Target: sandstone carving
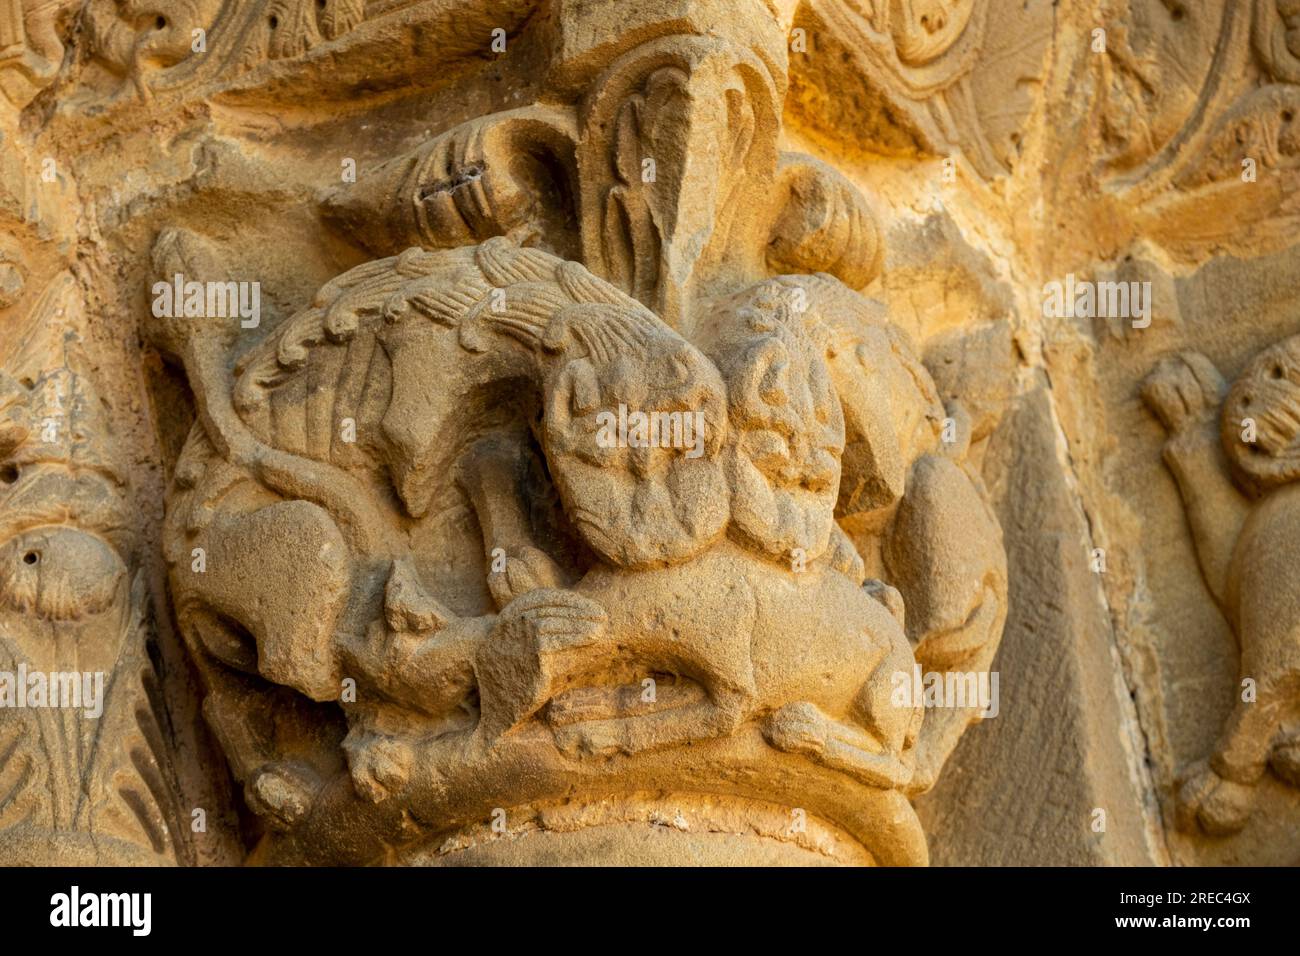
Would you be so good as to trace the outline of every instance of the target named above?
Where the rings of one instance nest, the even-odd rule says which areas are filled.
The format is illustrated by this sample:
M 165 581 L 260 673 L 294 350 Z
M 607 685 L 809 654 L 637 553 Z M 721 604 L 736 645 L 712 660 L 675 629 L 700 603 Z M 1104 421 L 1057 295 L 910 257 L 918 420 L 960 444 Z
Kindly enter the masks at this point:
M 256 807 L 288 832 L 265 843 L 268 859 L 323 852 L 320 814 L 351 816 L 385 842 L 437 841 L 520 798 L 497 767 L 527 758 L 566 780 L 599 772 L 602 791 L 636 777 L 639 758 L 656 756 L 657 775 L 702 774 L 682 747 L 714 740 L 706 767 L 746 766 L 757 742 L 807 762 L 814 777 L 834 771 L 856 780 L 867 829 L 851 833 L 875 859 L 922 863 L 925 846 L 901 794 L 931 784 L 971 714 L 925 725 L 918 709 L 891 702 L 892 674 L 912 674 L 911 635 L 928 666 L 989 665 L 1005 610 L 1005 575 L 997 526 L 959 461 L 939 445 L 940 407 L 924 370 L 881 325 L 828 327 L 848 290 L 829 279 L 762 283 L 718 302 L 692 344 L 644 307 L 577 264 L 497 238 L 462 250 L 405 253 L 345 273 L 242 363 L 232 390 L 213 369 L 214 337 L 177 345 L 202 394 L 204 423 L 183 451 L 168 517 L 168 556 L 182 628 L 223 685 L 261 678 L 319 702 L 338 701 L 346 679 L 358 688 L 341 744 L 308 725 L 292 741 L 248 739 L 247 708 L 277 706 L 214 690 L 208 711 Z M 893 580 L 863 586 L 863 562 L 835 518 L 847 423 L 837 388 L 859 415 L 879 417 L 889 361 L 916 395 L 903 443 L 891 422 L 854 420 L 855 484 L 877 493 L 852 499 L 852 516 L 875 518 Z M 621 408 L 653 413 L 693 445 L 604 447 L 599 416 Z M 482 569 L 476 593 L 453 589 L 438 567 L 449 553 Z M 164 234 L 155 255 L 188 257 L 189 236 Z M 412 818 L 448 821 L 425 834 L 387 830 Z M 762 792 L 725 786 L 720 774 L 716 793 L 752 801 Z M 483 540 L 476 550 L 465 533 L 477 523 Z M 339 439 L 351 422 L 356 444 Z
M 1110 41 L 1119 44 L 1116 55 L 1097 59 L 1108 86 L 1105 131 L 1112 184 L 1144 207 L 1143 226 L 1150 236 L 1171 246 L 1231 242 L 1250 224 L 1252 232 L 1293 232 L 1296 212 L 1281 175 L 1257 176 L 1260 167 L 1278 173 L 1295 167 L 1297 161 L 1296 124 L 1300 73 L 1289 47 L 1294 12 L 1287 0 L 1235 4 L 1166 4 L 1153 0 L 1125 0 L 1125 9 L 1116 11 L 1146 28 L 1124 31 Z M 1244 73 L 1250 80 L 1245 84 L 1229 82 Z M 1257 191 L 1240 187 L 1262 185 Z
M 0 863 L 127 865 L 1289 865 L 1300 861 L 1300 688 L 1292 540 L 1300 357 L 1294 279 L 1300 272 L 1300 2 L 1267 0 L 0 0 Z
M 147 604 L 143 575 L 132 566 L 136 539 L 124 493 L 124 475 L 101 417 L 98 395 L 77 368 L 79 346 L 63 333 L 63 313 L 78 308 L 76 286 L 66 273 L 41 294 L 32 337 L 57 336 L 53 344 L 29 341 L 15 366 L 21 380 L 0 373 L 4 542 L 0 547 L 0 746 L 0 854 L 12 864 L 154 864 L 184 861 L 188 849 L 177 831 L 179 804 L 157 699 L 157 676 L 147 653 L 144 620 Z
M 1296 373 L 1299 342 L 1292 337 L 1260 353 L 1229 389 L 1211 361 L 1196 352 L 1164 360 L 1145 382 L 1144 397 L 1171 433 L 1163 454 L 1184 498 L 1205 581 L 1240 639 L 1242 691 L 1209 762 L 1192 769 L 1180 792 L 1180 823 L 1218 836 L 1242 829 L 1252 809 L 1254 788 L 1268 768 L 1290 784 L 1300 786 L 1300 740 L 1290 725 L 1297 703 L 1295 692 L 1298 658 L 1291 545 L 1296 510 L 1290 486 L 1296 477 Z
M 798 52 L 792 58 L 797 114 L 825 133 L 853 127 L 870 129 L 875 148 L 899 154 L 961 155 L 981 177 L 999 176 L 1015 165 L 1034 100 L 1030 92 L 1040 84 L 1051 28 L 1051 3 L 1000 4 L 991 0 L 812 0 L 799 6 L 795 24 L 817 53 Z M 828 95 L 843 83 L 852 95 Z
M 565 84 L 592 77 L 575 106 L 527 106 L 467 122 L 323 197 L 327 215 L 376 252 L 423 243 L 341 274 L 259 345 L 232 358 L 232 323 L 165 317 L 148 326 L 155 341 L 186 368 L 200 418 L 177 464 L 164 538 L 178 620 L 208 684 L 204 710 L 266 832 L 253 857 L 264 862 L 435 861 L 491 852 L 478 835 L 496 812 L 513 828 L 537 829 L 536 861 L 582 850 L 583 814 L 614 806 L 623 827 L 656 807 L 646 790 L 709 794 L 693 826 L 789 847 L 765 852 L 896 864 L 925 862 L 925 840 L 907 797 L 931 787 L 978 704 L 923 719 L 919 701 L 899 703 L 896 688 L 918 668 L 988 672 L 1006 613 L 1006 573 L 998 525 L 963 459 L 970 440 L 941 434 L 961 408 L 945 409 L 925 368 L 878 308 L 854 292 L 880 268 L 880 234 L 861 194 L 827 165 L 776 149 L 785 52 L 779 21 L 732 22 L 724 5 L 694 3 L 685 25 L 641 10 L 650 39 L 610 31 L 611 7 L 575 5 L 562 21 L 556 72 Z M 187 230 L 166 229 L 154 242 L 151 286 L 181 275 L 212 282 L 225 273 L 219 244 Z M 766 828 L 747 837 L 731 819 L 757 804 L 826 821 L 816 833 Z M 885 572 L 868 582 L 861 546 Z M 574 820 L 547 820 L 561 800 Z M 546 184 L 573 209 L 544 201 Z M 772 202 L 746 201 L 758 185 Z

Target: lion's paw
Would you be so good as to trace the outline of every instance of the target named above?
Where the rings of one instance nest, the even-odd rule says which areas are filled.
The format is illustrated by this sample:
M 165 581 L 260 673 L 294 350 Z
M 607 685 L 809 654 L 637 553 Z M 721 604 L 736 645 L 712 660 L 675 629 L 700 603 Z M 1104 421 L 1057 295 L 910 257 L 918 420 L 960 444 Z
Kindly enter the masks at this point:
M 1190 424 L 1208 419 L 1215 414 L 1226 391 L 1226 383 L 1213 363 L 1200 352 L 1186 351 L 1161 359 L 1141 383 L 1141 397 L 1171 433 L 1177 433 Z

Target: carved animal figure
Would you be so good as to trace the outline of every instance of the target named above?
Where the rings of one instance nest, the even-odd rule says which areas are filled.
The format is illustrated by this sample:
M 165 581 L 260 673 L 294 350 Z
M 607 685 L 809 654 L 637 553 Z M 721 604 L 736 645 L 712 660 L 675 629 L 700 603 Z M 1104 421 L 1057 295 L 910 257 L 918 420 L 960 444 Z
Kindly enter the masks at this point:
M 799 309 L 791 282 L 764 282 L 713 303 L 692 344 L 639 303 L 573 263 L 496 238 L 478 246 L 432 253 L 417 249 L 346 272 L 241 361 L 232 386 L 219 371 L 220 331 L 160 330 L 198 382 L 202 422 L 181 457 L 167 521 L 173 588 L 183 629 L 216 662 L 206 712 L 226 742 L 253 806 L 276 826 L 293 827 L 338 769 L 318 755 L 315 739 L 260 737 L 243 726 L 239 672 L 284 685 L 322 704 L 338 700 L 345 677 L 358 685 L 342 728 L 324 711 L 310 724 L 316 737 L 339 733 L 356 792 L 379 803 L 411 782 L 416 750 L 430 739 L 459 762 L 484 759 L 526 725 L 549 727 L 560 750 L 582 758 L 636 753 L 726 736 L 753 720 L 772 747 L 809 758 L 875 787 L 897 790 L 911 785 L 922 711 L 893 703 L 891 675 L 911 672 L 914 661 L 898 590 L 865 579 L 863 560 L 836 520 L 847 426 L 836 384 L 878 383 L 851 401 L 855 507 L 884 535 L 883 559 L 917 607 L 915 637 L 930 660 L 989 665 L 1006 602 L 999 534 L 969 478 L 939 450 L 932 385 L 885 412 L 895 384 L 928 382 L 923 369 L 898 362 L 887 336 L 864 327 L 850 340 L 823 321 L 842 310 L 830 276 L 810 278 L 820 309 Z M 662 416 L 700 416 L 700 443 L 602 439 L 605 417 L 620 408 Z M 204 275 L 201 251 L 190 238 L 165 233 L 156 249 L 160 274 Z M 928 787 L 970 715 L 960 710 L 935 723 L 921 784 Z M 477 590 L 458 577 L 472 533 L 485 557 Z M 957 523 L 970 542 L 947 546 Z
M 818 562 L 831 544 L 844 428 L 823 355 L 798 320 L 743 310 L 737 326 L 714 336 L 728 386 L 710 360 L 638 304 L 575 265 L 499 240 L 471 250 L 432 254 L 414 251 L 341 277 L 244 364 L 232 398 L 239 417 L 222 432 L 233 454 L 222 463 L 200 438 L 181 462 L 171 520 L 188 549 L 173 554 L 176 599 L 209 652 L 230 666 L 288 685 L 319 701 L 336 699 L 346 660 L 384 694 L 430 714 L 461 705 L 467 684 L 478 687 L 478 741 L 487 746 L 570 689 L 617 686 L 618 669 L 672 673 L 699 683 L 706 700 L 668 691 L 653 715 L 618 716 L 616 707 L 585 707 L 604 716 L 576 721 L 571 697 L 553 711 L 565 745 L 582 752 L 646 749 L 728 732 L 754 712 L 774 713 L 785 705 L 791 656 L 860 688 L 883 659 L 910 668 L 910 653 L 897 620 L 840 570 Z M 495 455 L 523 455 L 518 432 L 465 414 L 478 393 L 499 394 L 505 389 L 536 391 L 536 435 L 559 499 L 596 561 L 569 592 L 562 588 L 574 577 L 534 544 L 516 487 L 492 483 Z M 489 556 L 500 547 L 509 570 L 491 587 L 503 615 L 462 618 L 432 597 L 421 582 L 422 532 L 447 474 L 456 474 L 475 507 Z M 806 706 L 771 723 L 771 739 L 807 751 L 809 736 L 845 738 L 896 761 L 917 715 L 888 713 L 880 680 L 868 694 L 813 695 L 833 717 Z M 603 447 L 596 440 L 597 412 L 619 402 L 656 412 L 703 412 L 704 454 L 692 457 L 685 448 Z M 419 648 L 376 653 L 371 624 L 382 578 L 390 573 L 384 599 L 393 633 L 428 632 L 427 641 L 460 649 L 460 657 Z M 367 764 L 370 745 L 391 752 L 391 736 L 365 727 L 349 737 L 354 763 Z M 771 588 L 788 589 L 804 569 L 790 570 L 796 548 L 810 567 L 789 608 L 768 607 Z M 837 720 L 852 711 L 888 740 L 867 740 Z M 387 771 L 387 784 L 363 770 L 361 784 L 378 797 L 401 776 Z M 895 786 L 908 777 L 902 766 L 861 771 Z M 353 446 L 336 439 L 342 417 L 352 418 L 359 439 Z M 415 653 L 426 665 L 394 669 L 388 657 Z M 196 547 L 207 557 L 202 575 L 185 566 Z M 703 554 L 724 565 L 701 577 Z M 404 508 L 384 497 L 389 479 Z M 400 675 L 422 674 L 418 690 Z M 739 546 L 721 544 L 729 526 Z
M 1253 682 L 1254 694 L 1242 692 L 1209 759 L 1193 767 L 1179 791 L 1179 823 L 1217 836 L 1241 830 L 1250 816 L 1258 784 L 1269 765 L 1280 779 L 1300 787 L 1300 634 L 1300 588 L 1295 561 L 1295 543 L 1300 532 L 1300 354 L 1300 337 L 1291 337 L 1259 353 L 1229 390 L 1214 365 L 1200 353 L 1189 352 L 1163 360 L 1144 381 L 1143 397 L 1169 431 L 1163 455 L 1182 493 L 1205 581 L 1241 643 L 1240 678 Z

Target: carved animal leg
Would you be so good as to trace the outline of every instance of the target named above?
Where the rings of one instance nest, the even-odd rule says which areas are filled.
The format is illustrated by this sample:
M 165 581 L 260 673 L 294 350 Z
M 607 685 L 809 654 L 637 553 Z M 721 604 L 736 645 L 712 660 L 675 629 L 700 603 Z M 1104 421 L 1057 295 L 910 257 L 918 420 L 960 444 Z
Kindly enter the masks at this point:
M 532 590 L 511 602 L 498 618 L 491 637 L 480 646 L 475 667 L 479 682 L 481 715 L 474 741 L 476 747 L 489 748 L 504 734 L 529 719 L 555 695 L 568 688 L 572 678 L 608 659 L 609 649 L 599 640 L 606 632 L 608 617 L 601 606 L 572 592 L 555 589 Z
M 636 716 L 583 722 L 555 729 L 556 745 L 567 754 L 593 756 L 629 755 L 729 735 L 741 722 L 749 696 L 742 691 L 724 691 L 707 700 Z
M 242 784 L 247 805 L 274 829 L 290 830 L 307 815 L 326 777 L 322 769 L 299 757 L 310 751 L 309 743 L 294 732 L 302 725 L 301 719 L 289 716 L 296 707 L 290 690 L 277 687 L 267 692 L 259 682 L 253 682 L 204 657 L 198 661 L 208 693 L 202 705 L 203 716 L 222 747 L 235 780 Z M 282 709 L 283 719 L 276 719 L 271 715 Z
M 478 441 L 460 463 L 458 476 L 460 485 L 470 497 L 482 530 L 489 568 L 488 581 L 489 589 L 498 608 L 502 608 L 520 594 L 539 588 L 564 586 L 564 576 L 557 564 L 534 543 L 528 517 L 524 510 L 520 489 L 520 478 L 525 462 L 526 453 L 520 440 L 507 436 L 494 436 Z M 504 558 L 504 567 L 498 569 L 493 565 L 498 558 Z
M 990 673 L 998 642 L 989 639 L 990 633 L 1000 633 L 1005 617 L 1005 604 L 998 599 L 992 588 L 987 588 L 985 597 L 962 626 L 949 633 L 926 638 L 933 648 L 942 648 L 953 655 L 937 654 L 932 658 L 918 647 L 917 659 L 924 673 L 936 672 L 932 660 L 944 660 L 948 672 L 956 671 L 964 682 L 969 675 L 989 674 L 990 686 L 995 677 Z M 983 705 L 977 701 L 962 707 L 932 708 L 925 712 L 917 741 L 915 771 L 909 790 L 912 794 L 925 792 L 935 785 L 945 762 L 970 724 L 986 716 Z M 965 647 L 964 657 L 956 652 Z
M 457 708 L 468 698 L 474 686 L 474 662 L 481 645 L 488 639 L 496 619 L 492 616 L 458 618 L 425 590 L 409 560 L 395 560 L 385 592 L 384 620 L 373 623 L 365 636 L 345 636 L 340 647 L 347 675 L 361 679 L 366 687 L 375 689 L 381 697 L 438 718 Z
M 1178 795 L 1177 821 L 1181 829 L 1192 831 L 1198 827 L 1209 835 L 1227 835 L 1243 829 L 1252 811 L 1256 786 L 1264 773 L 1272 745 L 1278 733 L 1281 715 L 1277 706 L 1269 702 L 1272 696 L 1268 689 L 1261 687 L 1258 699 L 1253 702 L 1238 701 L 1210 760 L 1196 765 L 1184 780 Z
M 1255 783 L 1264 773 L 1272 745 L 1280 730 L 1281 718 L 1280 708 L 1271 701 L 1276 698 L 1276 691 L 1261 685 L 1258 699 L 1253 702 L 1238 701 L 1224 729 L 1211 764 L 1221 776 L 1244 783 Z
M 889 789 L 905 786 L 912 772 L 898 757 L 885 753 L 879 740 L 859 728 L 832 719 L 810 703 L 797 702 L 785 706 L 769 717 L 764 726 L 764 736 L 777 750 L 805 755 L 833 769 L 843 772 L 868 785 Z
M 884 553 L 890 580 L 904 596 L 906 629 L 923 672 L 958 672 L 964 674 L 987 672 L 997 652 L 1007 607 L 1007 581 L 1005 559 L 997 523 L 973 481 L 958 465 L 946 458 L 930 455 L 917 460 L 909 476 L 907 491 L 886 537 Z M 913 789 L 930 787 L 967 726 L 979 716 L 980 707 L 931 709 L 921 724 Z
M 978 645 L 967 643 L 955 646 L 957 636 L 981 601 L 988 601 L 990 587 L 997 602 L 1005 605 L 1006 571 L 998 524 L 969 476 L 950 459 L 928 454 L 915 463 L 909 476 L 907 492 L 886 535 L 883 552 L 889 580 L 904 596 L 907 634 L 931 667 L 950 666 L 975 650 Z M 996 640 L 1001 632 L 979 634 L 985 640 Z
M 1193 351 L 1162 360 L 1142 383 L 1142 398 L 1170 432 L 1163 455 L 1183 498 L 1203 574 L 1216 601 L 1230 614 L 1225 605 L 1229 567 L 1236 542 L 1249 509 L 1249 503 L 1233 484 L 1215 418 L 1227 386 L 1209 359 Z

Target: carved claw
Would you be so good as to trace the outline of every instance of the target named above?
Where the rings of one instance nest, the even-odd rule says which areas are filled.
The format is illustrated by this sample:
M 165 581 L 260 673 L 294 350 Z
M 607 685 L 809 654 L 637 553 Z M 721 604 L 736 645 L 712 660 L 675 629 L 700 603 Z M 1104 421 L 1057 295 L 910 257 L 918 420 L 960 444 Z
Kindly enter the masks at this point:
M 556 744 L 560 751 L 571 757 L 608 757 L 620 754 L 629 755 L 730 735 L 740 723 L 748 702 L 742 694 L 724 693 L 713 699 L 688 692 L 679 696 L 691 700 L 648 713 L 602 720 L 589 720 L 565 726 L 553 727 Z
M 621 754 L 630 754 L 636 750 L 628 731 L 628 719 L 593 721 L 568 727 L 556 728 L 554 732 L 555 743 L 560 752 L 572 758 L 585 757 L 609 757 Z
M 1222 778 L 1207 763 L 1203 762 L 1195 766 L 1180 787 L 1177 799 L 1177 822 L 1180 829 L 1193 833 L 1198 827 L 1210 836 L 1224 836 L 1238 832 L 1244 827 L 1251 813 L 1254 796 L 1254 787 Z
M 526 643 L 534 647 L 539 655 L 543 655 L 588 646 L 596 642 L 603 633 L 608 619 L 605 610 L 598 604 L 573 592 L 549 588 L 531 591 L 512 602 L 502 614 L 502 622 L 505 627 L 520 629 L 524 633 Z
M 912 772 L 898 757 L 882 750 L 880 743 L 863 729 L 833 720 L 809 702 L 796 702 L 784 706 L 769 717 L 762 731 L 772 747 L 785 752 L 804 755 L 830 768 L 844 773 L 870 786 L 891 789 L 905 787 Z
M 1207 357 L 1195 351 L 1187 351 L 1162 359 L 1146 377 L 1141 386 L 1141 397 L 1170 433 L 1177 433 L 1191 424 L 1204 421 L 1216 413 L 1226 391 L 1226 384 L 1217 369 Z

